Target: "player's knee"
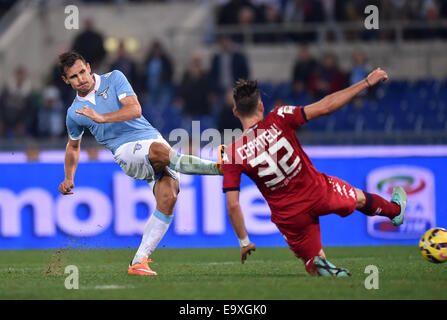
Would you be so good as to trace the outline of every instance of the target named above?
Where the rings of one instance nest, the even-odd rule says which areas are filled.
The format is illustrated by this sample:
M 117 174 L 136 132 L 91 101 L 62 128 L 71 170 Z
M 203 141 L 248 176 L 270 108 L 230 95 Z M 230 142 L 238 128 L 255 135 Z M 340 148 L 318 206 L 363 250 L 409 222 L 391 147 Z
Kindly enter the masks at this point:
M 162 143 L 161 143 L 156 142 L 152 143 L 149 149 L 148 156 L 149 159 L 152 164 L 157 166 L 164 167 L 168 165 L 169 165 L 169 160 L 170 148 L 164 144 Z

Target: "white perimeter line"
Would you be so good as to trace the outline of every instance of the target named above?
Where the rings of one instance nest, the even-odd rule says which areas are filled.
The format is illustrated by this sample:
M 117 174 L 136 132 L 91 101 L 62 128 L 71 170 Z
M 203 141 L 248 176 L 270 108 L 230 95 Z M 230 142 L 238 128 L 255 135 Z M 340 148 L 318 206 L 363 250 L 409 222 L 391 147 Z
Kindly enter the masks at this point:
M 397 145 L 395 146 L 351 146 L 347 147 L 333 146 L 308 146 L 303 148 L 310 158 L 389 158 L 412 157 L 447 157 L 447 145 L 408 146 L 401 146 Z
M 447 145 L 432 145 L 410 146 L 394 145 L 396 146 L 305 146 L 303 148 L 310 158 L 325 158 L 329 159 L 342 158 L 391 158 L 414 157 L 447 157 Z M 64 163 L 65 150 L 55 150 L 53 151 L 45 151 L 40 154 L 40 163 Z M 26 154 L 23 152 L 0 152 L 0 163 L 27 163 Z M 112 153 L 106 150 L 101 150 L 99 156 L 98 162 L 114 162 Z M 208 150 L 202 149 L 201 154 L 203 158 L 208 159 L 212 155 L 217 155 L 217 150 Z M 88 157 L 86 151 L 82 149 L 80 158 L 80 162 L 88 162 Z

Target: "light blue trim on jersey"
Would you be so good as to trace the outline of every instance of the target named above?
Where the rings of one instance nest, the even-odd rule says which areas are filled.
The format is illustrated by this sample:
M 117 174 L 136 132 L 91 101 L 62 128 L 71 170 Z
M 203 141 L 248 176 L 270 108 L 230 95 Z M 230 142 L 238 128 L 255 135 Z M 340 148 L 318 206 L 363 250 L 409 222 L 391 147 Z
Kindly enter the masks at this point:
M 106 123 L 100 124 L 83 115 L 75 113 L 75 111 L 85 106 L 89 107 L 102 114 L 118 111 L 123 106 L 120 99 L 131 96 L 136 96 L 130 84 L 122 72 L 116 70 L 100 76 L 94 74 L 95 80 L 94 100 L 86 99 L 77 96 L 69 109 L 68 108 L 66 123 L 69 137 L 80 137 L 84 131 L 84 129 L 88 129 L 99 143 L 103 145 L 113 153 L 123 144 L 140 140 L 155 139 L 160 138 L 161 134 L 142 116 L 139 118 L 121 122 Z
M 173 215 L 168 215 L 164 214 L 158 210 L 156 208 L 153 214 L 155 217 L 164 222 L 170 224 L 173 219 Z

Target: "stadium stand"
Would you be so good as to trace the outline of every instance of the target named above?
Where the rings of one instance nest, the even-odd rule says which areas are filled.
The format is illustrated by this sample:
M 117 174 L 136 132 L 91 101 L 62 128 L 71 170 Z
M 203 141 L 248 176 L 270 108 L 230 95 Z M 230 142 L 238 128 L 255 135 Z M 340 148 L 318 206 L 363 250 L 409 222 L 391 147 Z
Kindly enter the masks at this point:
M 95 13 L 95 26 L 104 40 L 106 55 L 103 65 L 95 71 L 102 72 L 113 66 L 133 65 L 132 81 L 139 95 L 146 116 L 166 135 L 175 128 L 189 128 L 184 120 L 202 120 L 205 128 L 219 126 L 219 115 L 223 109 L 225 88 L 209 96 L 210 107 L 204 109 L 203 114 L 192 113 L 189 105 L 187 118 L 176 100 L 180 91 L 182 78 L 193 56 L 199 52 L 206 72 L 212 69 L 212 58 L 216 50 L 215 40 L 221 35 L 233 36 L 236 50 L 247 60 L 251 78 L 258 79 L 268 111 L 276 104 L 305 105 L 317 99 L 311 90 L 296 90 L 292 78 L 293 68 L 299 48 L 304 45 L 310 48 L 317 66 L 321 65 L 325 54 L 330 50 L 335 56 L 342 75 L 342 87 L 348 86 L 353 67 L 352 60 L 353 53 L 360 48 L 365 54 L 367 61 L 362 72 L 369 72 L 373 66 L 379 66 L 388 71 L 392 80 L 363 95 L 335 114 L 308 123 L 301 129 L 302 141 L 307 144 L 330 144 L 445 143 L 447 139 L 447 64 L 444 53 L 447 49 L 446 34 L 442 26 L 445 21 L 447 4 L 442 1 L 414 1 L 413 7 L 390 8 L 386 5 L 399 5 L 393 2 L 377 5 L 386 12 L 380 30 L 367 33 L 359 22 L 365 17 L 361 15 L 352 15 L 354 2 L 361 8 L 363 1 L 333 1 L 334 7 L 325 7 L 321 1 L 218 1 L 214 6 L 207 1 L 115 1 L 117 7 L 102 1 L 85 1 L 78 6 Z M 44 108 L 45 93 L 62 100 L 66 109 L 74 95 L 58 80 L 59 76 L 52 71 L 57 53 L 69 49 L 80 30 L 71 32 L 54 26 L 63 24 L 62 2 L 20 1 L 21 11 L 15 9 L 11 2 L 3 10 L 9 9 L 0 22 L 0 65 L 4 71 L 0 77 L 3 93 L 7 87 L 7 80 L 17 67 L 25 68 L 33 86 L 33 91 L 28 100 L 28 115 L 24 137 L 18 136 L 0 120 L 0 149 L 5 150 L 21 144 L 19 139 L 32 140 L 43 146 L 60 147 L 65 143 L 65 132 L 59 133 L 48 143 L 48 134 L 39 129 L 43 122 L 42 117 L 52 112 L 38 112 Z M 166 107 L 154 109 L 147 91 L 147 53 L 154 40 L 160 40 L 172 65 L 173 80 Z M 122 55 L 124 46 L 127 50 L 125 62 L 116 65 L 119 49 Z M 35 44 L 36 51 L 32 54 L 22 49 Z M 310 3 L 317 4 L 310 10 L 302 11 Z M 1 100 L 0 111 L 5 110 L 6 102 Z M 212 83 L 218 81 L 208 74 L 208 81 Z M 395 16 L 393 10 L 406 13 Z M 120 24 L 115 22 L 119 10 Z M 42 38 L 47 41 L 45 46 L 41 46 Z

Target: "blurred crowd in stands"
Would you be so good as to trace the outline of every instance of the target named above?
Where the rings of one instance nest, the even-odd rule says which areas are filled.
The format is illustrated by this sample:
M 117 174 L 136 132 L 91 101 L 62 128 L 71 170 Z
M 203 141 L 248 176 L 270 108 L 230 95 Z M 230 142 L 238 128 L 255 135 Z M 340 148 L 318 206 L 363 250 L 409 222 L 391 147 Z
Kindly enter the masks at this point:
M 232 39 L 237 42 L 250 42 L 259 43 L 309 41 L 316 41 L 319 36 L 315 26 L 308 29 L 296 28 L 285 29 L 284 26 L 288 24 L 317 23 L 326 27 L 327 34 L 323 34 L 327 40 L 352 40 L 356 39 L 369 40 L 373 39 L 394 40 L 398 36 L 394 28 L 385 28 L 384 23 L 392 21 L 406 21 L 421 22 L 422 26 L 413 24 L 404 28 L 402 36 L 403 39 L 414 40 L 432 38 L 447 38 L 446 26 L 433 26 L 426 28 L 425 26 L 435 23 L 447 18 L 447 1 L 435 0 L 221 0 L 216 12 L 216 20 L 219 27 L 238 26 L 232 31 Z M 373 32 L 368 30 L 356 31 L 342 31 L 339 27 L 339 23 L 354 23 L 362 25 L 365 19 L 365 8 L 370 5 L 377 6 L 382 27 L 380 31 Z M 259 25 L 266 28 L 260 31 L 255 31 L 252 25 Z
M 219 35 L 216 39 L 216 53 L 206 62 L 201 54 L 193 54 L 179 81 L 174 80 L 175 65 L 161 40 L 153 40 L 143 62 L 137 62 L 127 50 L 124 42 L 120 43 L 119 48 L 113 56 L 104 49 L 104 36 L 95 27 L 91 21 L 86 21 L 84 28 L 73 41 L 71 48 L 82 54 L 91 65 L 93 72 L 100 74 L 116 69 L 124 73 L 136 92 L 143 109 L 143 115 L 166 136 L 174 128 L 183 128 L 191 132 L 192 120 L 200 120 L 200 129 L 215 128 L 219 130 L 240 128 L 240 123 L 232 114 L 232 85 L 238 78 L 250 78 L 250 65 L 238 35 Z M 216 23 L 219 27 L 234 24 L 276 24 L 284 21 L 297 22 L 323 22 L 356 21 L 364 18 L 360 9 L 355 7 L 377 2 L 384 19 L 404 19 L 429 20 L 447 16 L 447 1 L 423 0 L 385 0 L 381 1 L 327 0 L 219 0 L 216 11 Z M 65 119 L 66 111 L 73 101 L 75 94 L 72 89 L 63 82 L 55 64 L 49 75 L 44 90 L 34 91 L 25 67 L 17 66 L 7 85 L 0 91 L 0 138 L 15 138 L 30 137 L 59 139 L 66 136 Z M 340 69 L 335 53 L 329 52 L 316 56 L 305 43 L 314 39 L 310 36 L 297 43 L 297 56 L 286 92 L 275 101 L 269 101 L 267 108 L 280 104 L 294 104 L 304 101 L 314 101 L 363 79 L 370 71 L 365 53 L 357 50 L 353 56 L 351 70 Z M 281 41 L 284 34 L 258 34 L 257 40 L 270 42 Z M 374 92 L 365 92 L 362 96 L 374 95 Z M 269 100 L 268 94 L 264 93 L 264 99 Z
M 223 36 L 218 39 L 218 50 L 209 63 L 209 71 L 204 68 L 205 62 L 201 53 L 193 54 L 179 81 L 174 81 L 175 64 L 160 40 L 154 40 L 150 46 L 142 64 L 138 62 L 127 52 L 124 40 L 120 42 L 118 51 L 110 58 L 103 46 L 104 36 L 94 27 L 92 20 L 87 20 L 83 29 L 74 40 L 71 48 L 81 54 L 90 64 L 93 72 L 100 74 L 116 69 L 122 71 L 132 85 L 142 106 L 144 116 L 165 134 L 176 128 L 184 128 L 191 132 L 192 121 L 201 120 L 201 130 L 209 128 L 232 128 L 239 127 L 238 121 L 232 115 L 230 110 L 222 113 L 223 108 L 232 106 L 231 86 L 238 78 L 249 78 L 250 72 L 246 55 L 234 45 L 229 37 Z M 56 63 L 48 76 L 45 88 L 39 92 L 33 89 L 24 66 L 18 66 L 0 95 L 0 137 L 9 138 L 38 137 L 43 138 L 59 138 L 65 136 L 65 115 L 75 96 L 75 91 L 63 82 Z
M 280 26 L 287 24 L 322 23 L 331 29 L 329 38 L 337 40 L 359 38 L 366 40 L 371 39 L 395 39 L 397 35 L 388 29 L 382 27 L 380 32 L 348 32 L 344 34 L 338 27 L 339 23 L 362 23 L 365 19 L 365 8 L 370 5 L 376 6 L 379 10 L 380 22 L 385 23 L 391 21 L 408 21 L 433 24 L 447 18 L 447 1 L 443 0 L 200 0 L 188 0 L 189 2 L 205 3 L 211 1 L 215 6 L 215 20 L 218 27 L 237 26 L 232 33 L 232 39 L 238 42 L 250 41 L 259 42 L 312 41 L 317 38 L 316 32 L 307 30 L 301 31 L 294 29 L 286 31 L 271 31 L 269 27 L 275 30 Z M 409 26 L 404 31 L 404 39 L 447 38 L 447 33 L 444 26 L 437 27 L 433 26 L 429 29 Z M 83 0 L 81 2 L 90 4 L 99 3 L 109 4 L 138 3 L 178 2 L 187 0 Z M 16 0 L 0 0 L 0 21 L 3 14 L 12 7 Z M 256 31 L 252 30 L 252 25 L 265 26 L 268 30 Z M 247 33 L 249 34 L 251 39 L 247 39 Z M 48 0 L 38 0 L 44 3 Z
M 174 81 L 175 66 L 161 41 L 156 40 L 151 44 L 143 64 L 137 63 L 127 51 L 122 41 L 115 55 L 108 60 L 103 45 L 103 35 L 95 29 L 92 21 L 86 21 L 84 30 L 74 40 L 72 48 L 83 55 L 90 64 L 93 71 L 100 74 L 116 69 L 124 73 L 136 92 L 143 109 L 144 116 L 166 135 L 175 128 L 183 128 L 191 132 L 192 121 L 200 119 L 200 129 L 215 128 L 222 132 L 226 129 L 240 128 L 240 122 L 232 115 L 232 86 L 238 78 L 250 78 L 249 61 L 241 46 L 235 44 L 229 36 L 221 35 L 217 41 L 217 49 L 206 64 L 200 52 L 193 54 L 179 81 Z M 27 70 L 21 66 L 17 67 L 9 82 L 0 94 L 0 136 L 6 138 L 19 137 L 59 138 L 65 136 L 65 115 L 75 96 L 75 92 L 62 81 L 56 63 L 48 76 L 47 86 L 40 92 L 33 91 L 32 85 L 27 75 Z M 294 67 L 290 74 L 290 93 L 283 97 L 285 103 L 293 103 L 290 98 L 306 96 L 309 101 L 319 99 L 330 93 L 341 89 L 364 78 L 369 71 L 364 53 L 359 51 L 355 54 L 351 73 L 346 73 L 339 68 L 336 56 L 330 52 L 325 53 L 321 59 L 317 59 L 306 45 L 301 45 L 299 49 Z M 207 70 L 203 65 L 210 65 Z M 280 101 L 269 101 L 273 103 Z
M 223 25 L 233 24 L 258 23 L 303 22 L 354 22 L 364 20 L 364 9 L 370 5 L 376 5 L 380 13 L 380 18 L 386 21 L 395 20 L 430 20 L 443 18 L 447 18 L 447 5 L 445 1 L 437 0 L 217 0 L 218 4 L 218 24 Z

